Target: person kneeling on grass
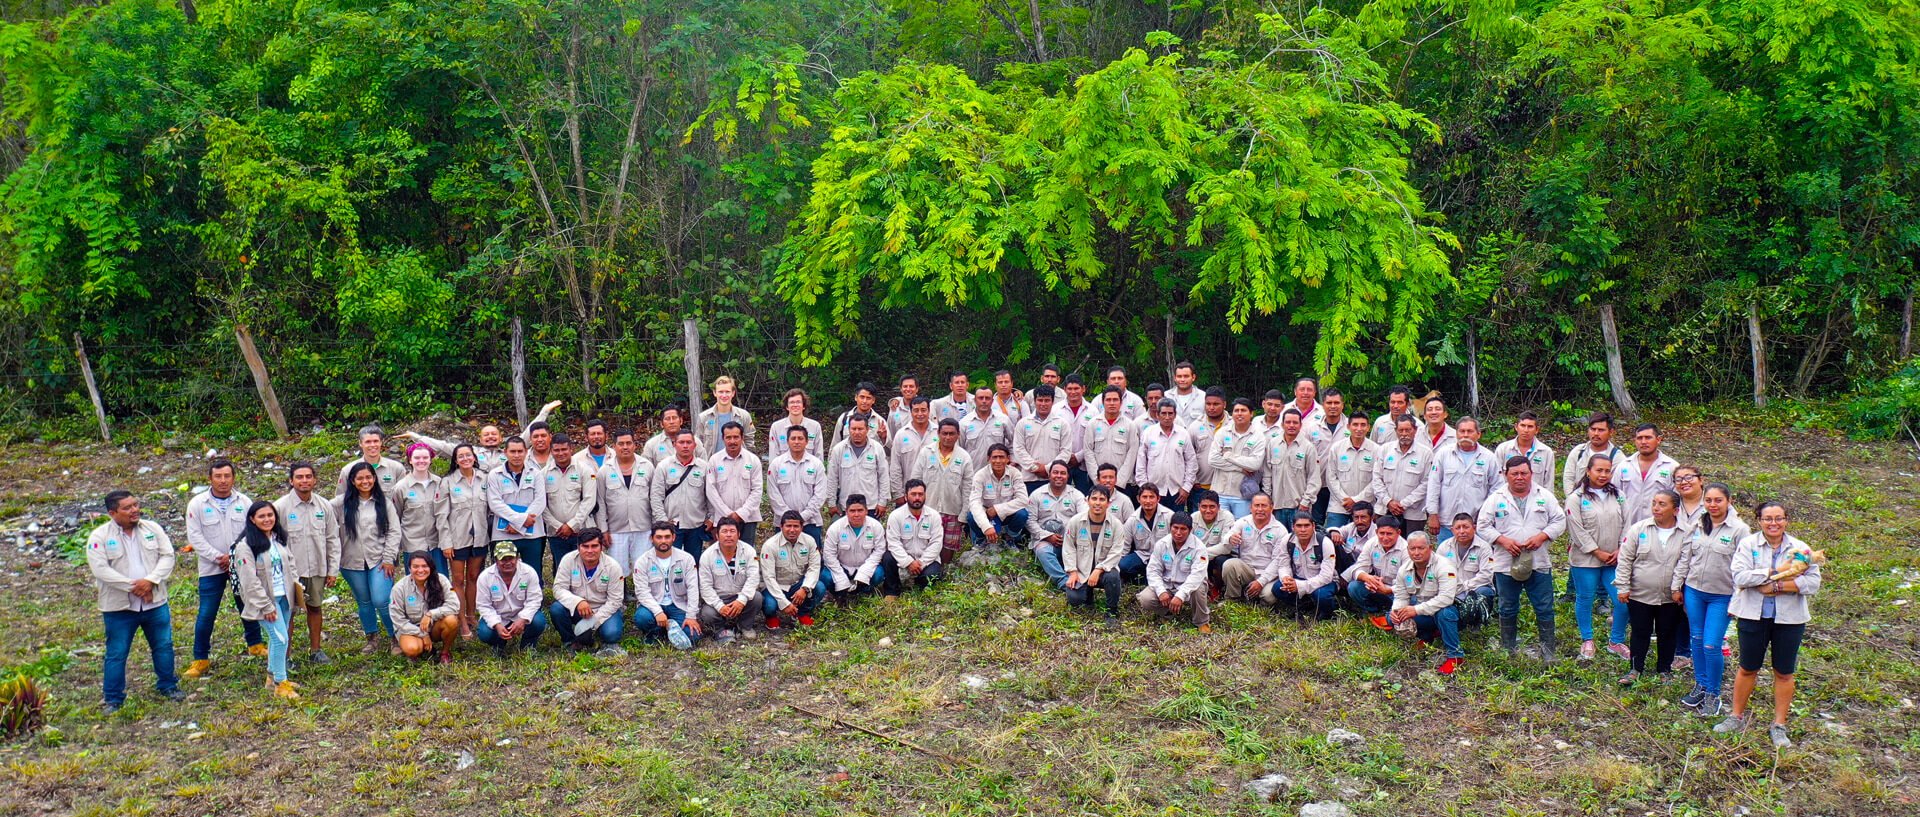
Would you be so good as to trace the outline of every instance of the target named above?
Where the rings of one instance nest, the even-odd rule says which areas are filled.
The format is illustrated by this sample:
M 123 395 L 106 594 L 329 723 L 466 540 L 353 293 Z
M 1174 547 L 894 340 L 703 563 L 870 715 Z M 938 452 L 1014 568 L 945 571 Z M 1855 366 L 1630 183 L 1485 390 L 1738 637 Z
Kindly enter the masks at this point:
M 1137 595 L 1136 602 L 1147 613 L 1165 612 L 1176 615 L 1190 610 L 1191 619 L 1201 633 L 1211 633 L 1207 565 L 1210 559 L 1204 542 L 1192 535 L 1192 519 L 1186 512 L 1173 513 L 1168 526 L 1169 533 L 1157 541 L 1151 550 L 1146 569 L 1147 588 Z
M 789 510 L 782 515 L 779 531 L 763 543 L 759 556 L 762 585 L 760 596 L 767 629 L 779 630 L 783 614 L 804 626 L 815 624 L 812 614 L 827 594 L 827 583 L 822 574 L 820 547 L 812 536 L 804 532 L 805 523 L 799 511 Z
M 1067 576 L 1063 587 L 1069 608 L 1083 607 L 1091 608 L 1094 603 L 1093 590 L 1098 589 L 1105 594 L 1108 626 L 1117 626 L 1119 606 L 1122 589 L 1120 573 L 1117 566 L 1126 547 L 1122 523 L 1111 514 L 1112 488 L 1096 484 L 1086 496 L 1087 511 L 1067 522 L 1060 559 Z
M 503 657 L 516 644 L 523 649 L 535 647 L 547 627 L 546 613 L 541 609 L 542 589 L 538 572 L 522 567 L 516 541 L 500 540 L 492 544 L 495 563 L 477 575 L 476 605 L 478 609 L 477 638 L 492 647 L 497 655 Z
M 621 567 L 605 556 L 606 536 L 597 527 L 580 531 L 580 539 L 574 551 L 564 556 L 555 571 L 554 594 L 556 600 L 549 609 L 550 620 L 564 642 L 577 651 L 592 647 L 597 640 L 601 645 L 599 652 L 602 656 L 616 654 L 623 633 L 624 575 Z
M 448 579 L 436 571 L 434 563 L 425 551 L 408 554 L 406 575 L 394 586 L 389 602 L 388 614 L 395 625 L 396 640 L 402 654 L 409 658 L 421 658 L 431 650 L 437 652 L 440 664 L 451 664 L 450 648 L 459 635 L 460 602 Z
M 653 523 L 650 534 L 651 552 L 635 560 L 636 611 L 633 618 L 646 642 L 656 644 L 664 640 L 678 649 L 690 649 L 702 633 L 698 617 L 699 604 L 698 571 L 695 557 L 675 546 L 679 533 L 673 523 L 662 520 Z
M 1406 560 L 1404 551 L 1400 546 L 1401 522 L 1397 517 L 1387 516 L 1374 523 L 1375 536 L 1345 575 L 1349 597 L 1375 627 L 1384 630 L 1393 629 L 1386 615 L 1395 597 L 1393 584 Z
M 928 491 L 925 482 L 916 478 L 907 480 L 903 491 L 904 504 L 891 512 L 886 525 L 890 563 L 885 564 L 889 580 L 883 591 L 887 598 L 897 598 L 901 588 L 910 578 L 915 588 L 924 589 L 941 580 L 944 575 L 942 559 L 945 536 L 941 514 L 926 507 Z
M 1452 675 L 1465 657 L 1460 643 L 1458 614 L 1454 604 L 1459 586 L 1456 567 L 1447 557 L 1435 553 L 1428 535 L 1423 531 L 1416 531 L 1406 539 L 1406 558 L 1394 583 L 1392 612 L 1388 616 L 1395 625 L 1405 626 L 1410 622 L 1420 646 L 1430 645 L 1437 635 L 1445 651 L 1445 659 L 1436 670 L 1443 675 Z
M 1290 541 L 1289 568 L 1270 590 L 1275 600 L 1276 610 L 1289 609 L 1305 624 L 1307 615 L 1322 621 L 1332 618 L 1336 608 L 1337 556 L 1335 545 L 1328 537 L 1319 533 L 1310 515 L 1297 515 L 1292 524 L 1292 537 Z
M 756 604 L 761 586 L 760 569 L 754 548 L 740 541 L 741 530 L 746 526 L 738 520 L 729 518 L 718 522 L 716 542 L 698 560 L 698 573 L 702 606 L 697 617 L 703 629 L 715 632 L 717 640 L 723 644 L 729 643 L 736 637 L 750 607 Z

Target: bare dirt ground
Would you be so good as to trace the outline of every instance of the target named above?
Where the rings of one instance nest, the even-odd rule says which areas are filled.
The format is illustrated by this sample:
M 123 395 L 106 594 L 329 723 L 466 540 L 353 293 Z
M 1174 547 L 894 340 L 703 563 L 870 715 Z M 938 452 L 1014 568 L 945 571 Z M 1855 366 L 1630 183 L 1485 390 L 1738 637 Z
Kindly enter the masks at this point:
M 816 628 L 682 654 L 629 641 L 630 656 L 605 660 L 548 650 L 503 662 L 467 644 L 449 669 L 358 653 L 351 598 L 342 585 L 327 607 L 332 667 L 293 666 L 305 698 L 289 706 L 263 694 L 261 662 L 240 656 L 239 626 L 228 609 L 215 636 L 216 671 L 178 705 L 154 698 L 143 645 L 133 651 L 128 708 L 111 717 L 98 710 L 101 625 L 83 569 L 55 552 L 61 535 L 91 525 L 89 507 L 107 487 L 131 487 L 178 538 L 178 516 L 212 446 L 242 463 L 241 490 L 276 496 L 289 459 L 326 457 L 323 474 L 345 461 L 351 438 L 333 433 L 290 443 L 236 445 L 182 437 L 169 445 L 19 444 L 0 450 L 0 584 L 0 665 L 39 672 L 56 697 L 51 732 L 0 746 L 0 814 L 1197 814 L 1290 814 L 1311 801 L 1338 800 L 1357 814 L 1915 814 L 1920 735 L 1920 622 L 1915 614 L 1920 467 L 1909 445 L 1854 442 L 1826 433 L 1696 423 L 1671 432 L 1669 450 L 1733 486 L 1743 506 L 1760 497 L 1785 499 L 1796 512 L 1794 533 L 1834 554 L 1803 655 L 1792 750 L 1775 753 L 1760 732 L 1726 739 L 1673 702 L 1688 688 L 1681 678 L 1621 692 L 1619 660 L 1543 664 L 1490 649 L 1486 630 L 1468 630 L 1468 666 L 1451 680 L 1431 672 L 1437 660 L 1349 618 L 1303 630 L 1290 619 L 1236 605 L 1222 611 L 1213 636 L 1130 612 L 1118 632 L 1066 612 L 1022 553 L 962 569 L 950 585 L 897 603 L 826 612 Z M 173 585 L 176 652 L 184 669 L 192 636 L 192 571 L 184 560 Z M 1287 778 L 1270 801 L 1247 793 L 1247 781 L 1277 773 Z M 1570 603 L 1557 614 L 1563 653 L 1577 645 Z M 837 726 L 790 704 L 872 728 L 885 738 Z

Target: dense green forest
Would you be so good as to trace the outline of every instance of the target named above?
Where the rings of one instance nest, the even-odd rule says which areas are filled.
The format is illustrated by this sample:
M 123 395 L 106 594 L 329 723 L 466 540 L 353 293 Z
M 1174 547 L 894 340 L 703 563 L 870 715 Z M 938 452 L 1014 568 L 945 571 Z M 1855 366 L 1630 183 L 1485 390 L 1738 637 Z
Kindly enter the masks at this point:
M 652 409 L 682 391 L 680 318 L 700 318 L 709 370 L 741 378 L 750 407 L 797 383 L 837 396 L 858 380 L 962 369 L 1131 364 L 1153 374 L 1177 355 L 1240 394 L 1313 372 L 1369 397 L 1396 380 L 1551 410 L 1613 401 L 1603 326 L 1615 325 L 1624 384 L 1642 405 L 1752 398 L 1758 380 L 1770 394 L 1842 394 L 1891 374 L 1909 357 L 1920 226 L 1920 5 L 1912 0 L 795 0 L 205 0 L 8 1 L 1 30 L 0 215 L 0 416 L 23 420 L 87 414 L 73 340 L 84 339 L 114 414 L 206 421 L 259 415 L 233 327 L 250 327 L 289 411 L 301 418 L 399 417 L 439 409 L 504 411 L 512 322 L 522 322 L 534 394 L 618 414 Z

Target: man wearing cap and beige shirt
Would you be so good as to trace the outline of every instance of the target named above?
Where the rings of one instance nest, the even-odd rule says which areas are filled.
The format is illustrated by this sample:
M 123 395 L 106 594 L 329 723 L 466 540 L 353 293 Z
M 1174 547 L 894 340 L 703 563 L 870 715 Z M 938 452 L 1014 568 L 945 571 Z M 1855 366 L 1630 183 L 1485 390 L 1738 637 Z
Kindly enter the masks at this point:
M 541 610 L 542 590 L 538 573 L 521 567 L 517 547 L 513 541 L 503 540 L 491 544 L 495 562 L 481 573 L 476 584 L 476 604 L 479 620 L 476 626 L 476 636 L 479 641 L 492 647 L 497 655 L 504 657 L 513 645 L 526 649 L 536 646 L 547 625 L 545 613 Z

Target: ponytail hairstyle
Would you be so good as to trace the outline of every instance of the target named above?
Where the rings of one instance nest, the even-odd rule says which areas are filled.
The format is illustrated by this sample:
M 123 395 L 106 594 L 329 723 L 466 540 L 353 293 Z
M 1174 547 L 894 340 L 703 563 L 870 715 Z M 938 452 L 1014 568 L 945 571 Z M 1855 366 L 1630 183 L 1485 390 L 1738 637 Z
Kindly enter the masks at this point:
M 1719 491 L 1729 499 L 1728 516 L 1729 520 L 1735 516 L 1735 512 L 1731 503 L 1732 495 L 1729 486 L 1720 482 L 1706 483 L 1702 490 L 1703 500 L 1706 493 L 1712 491 Z M 1703 532 L 1711 533 L 1713 529 L 1711 515 L 1704 509 L 1704 501 L 1700 519 L 1700 527 Z
M 236 545 L 244 543 L 253 556 L 259 557 L 268 551 L 274 539 L 284 543 L 287 537 L 277 507 L 271 502 L 264 500 L 256 500 L 247 508 L 243 531 L 236 541 Z M 275 511 L 275 521 L 271 536 L 251 522 L 254 514 L 264 507 Z
M 1576 487 L 1576 491 L 1596 490 L 1605 494 L 1609 494 L 1615 498 L 1619 497 L 1619 490 L 1617 485 L 1611 478 L 1605 486 L 1592 486 L 1583 468 L 1582 473 Z M 1606 460 L 1610 465 L 1613 461 L 1611 454 L 1594 454 L 1589 460 L 1589 465 L 1595 460 Z
M 363 471 L 374 472 L 374 465 L 358 460 L 350 468 L 347 477 L 347 488 L 342 501 L 343 531 L 348 540 L 357 538 L 357 518 L 360 501 L 358 489 L 353 484 L 358 474 Z M 383 538 L 388 535 L 390 527 L 387 511 L 387 504 L 376 473 L 369 500 L 374 507 L 378 535 Z

